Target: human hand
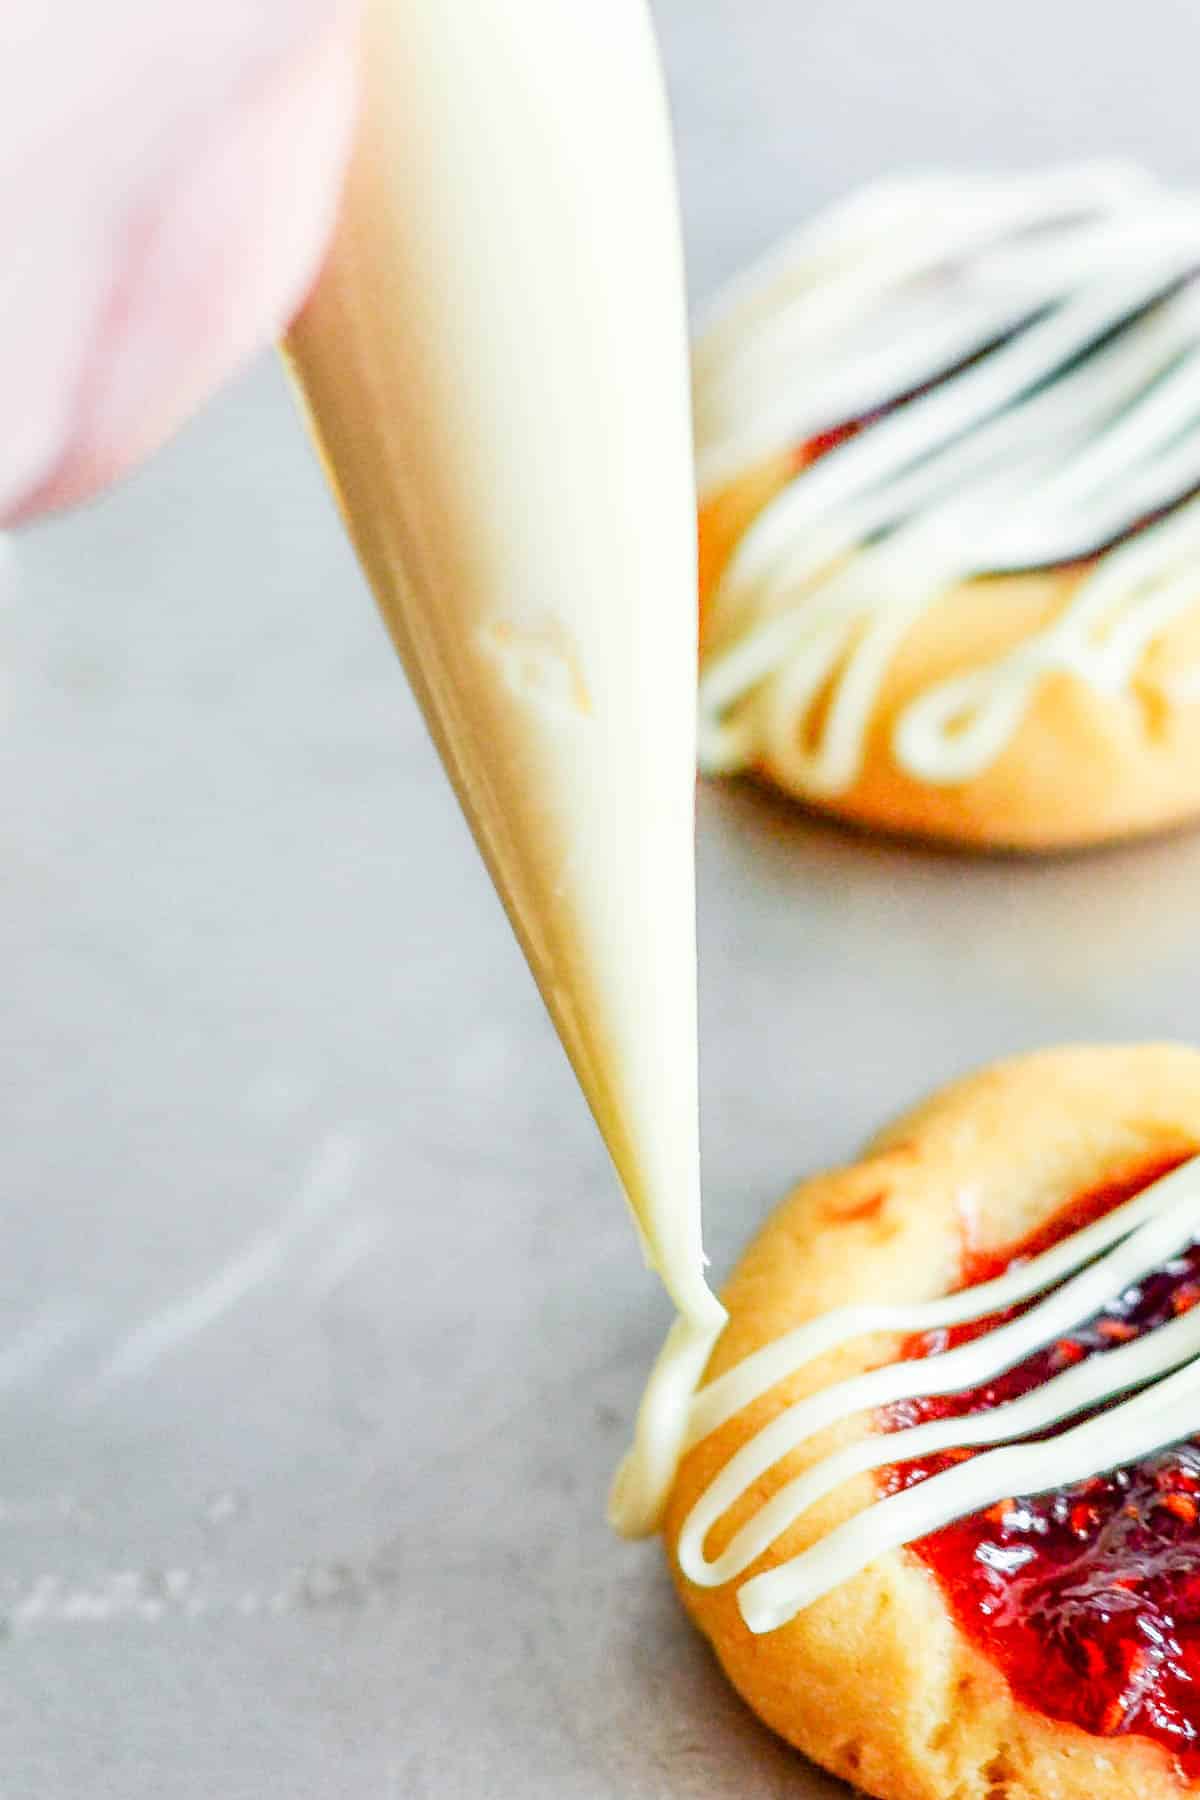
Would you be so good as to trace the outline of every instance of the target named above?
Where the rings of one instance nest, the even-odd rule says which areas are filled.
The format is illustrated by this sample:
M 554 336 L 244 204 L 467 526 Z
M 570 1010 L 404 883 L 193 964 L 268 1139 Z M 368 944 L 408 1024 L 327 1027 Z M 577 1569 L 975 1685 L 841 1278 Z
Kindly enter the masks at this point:
M 282 330 L 308 290 L 333 222 L 354 114 L 355 0 L 104 0 L 0 0 L 0 396 L 0 522 L 11 523 L 80 500 L 106 485 L 158 446 L 254 351 Z

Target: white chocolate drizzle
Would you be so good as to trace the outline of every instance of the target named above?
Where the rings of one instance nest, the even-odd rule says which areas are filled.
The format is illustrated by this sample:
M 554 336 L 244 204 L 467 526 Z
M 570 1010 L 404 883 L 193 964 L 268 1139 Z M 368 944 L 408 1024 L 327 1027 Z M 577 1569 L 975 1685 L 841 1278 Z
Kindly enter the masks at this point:
M 1124 166 L 1090 165 L 1027 178 L 920 176 L 868 189 L 816 221 L 739 282 L 698 339 L 693 362 L 697 457 L 702 497 L 711 499 L 747 471 L 834 433 L 834 445 L 795 475 L 746 530 L 712 594 L 700 684 L 700 763 L 709 772 L 735 771 L 762 757 L 801 792 L 832 797 L 854 785 L 887 669 L 907 633 L 938 600 L 972 578 L 1095 563 L 1054 620 L 990 663 L 922 690 L 897 716 L 890 749 L 900 767 L 923 783 L 953 785 L 981 775 L 1009 745 L 1046 674 L 1061 670 L 1105 696 L 1126 693 L 1150 644 L 1200 597 L 1200 203 Z M 1188 704 L 1190 688 L 1174 681 L 1163 688 L 1168 705 Z
M 979 1388 L 1092 1317 L 1130 1286 L 1174 1258 L 1200 1235 L 1200 1157 L 1190 1160 L 1096 1222 L 994 1280 L 913 1305 L 854 1305 L 821 1316 L 764 1347 L 694 1394 L 682 1448 L 694 1446 L 821 1355 L 871 1333 L 922 1333 L 1034 1304 L 966 1343 L 926 1357 L 890 1362 L 822 1389 L 786 1407 L 743 1444 L 694 1504 L 680 1532 L 676 1553 L 682 1572 L 695 1585 L 716 1586 L 739 1578 L 818 1501 L 850 1478 L 938 1451 L 979 1448 L 981 1453 L 900 1493 L 878 1498 L 805 1550 L 743 1583 L 737 1598 L 745 1623 L 756 1634 L 776 1628 L 889 1551 L 1012 1495 L 1031 1495 L 1133 1462 L 1200 1429 L 1200 1308 L 1125 1344 L 1073 1365 L 1016 1400 L 980 1412 L 867 1435 L 836 1450 L 781 1486 L 711 1559 L 704 1548 L 714 1526 L 781 1460 L 823 1430 L 894 1404 Z M 1098 1408 L 1106 1409 L 1047 1439 L 1039 1434 Z

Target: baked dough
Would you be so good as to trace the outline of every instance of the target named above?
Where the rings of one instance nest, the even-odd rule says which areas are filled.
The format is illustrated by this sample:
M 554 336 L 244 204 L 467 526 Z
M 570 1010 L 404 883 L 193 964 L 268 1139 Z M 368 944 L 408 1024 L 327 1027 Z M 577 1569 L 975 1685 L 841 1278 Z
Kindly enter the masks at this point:
M 939 683 L 985 667 L 1060 617 L 1096 561 L 1062 570 L 960 583 L 939 598 L 912 626 L 887 667 L 873 711 L 859 771 L 850 785 L 832 796 L 815 793 L 797 774 L 790 760 L 770 747 L 770 735 L 755 716 L 763 695 L 752 696 L 742 710 L 758 747 L 747 769 L 801 802 L 880 831 L 979 848 L 1042 851 L 1077 849 L 1179 826 L 1200 814 L 1200 705 L 1172 703 L 1170 692 L 1179 672 L 1200 667 L 1200 563 L 1197 559 L 1197 605 L 1177 618 L 1149 646 L 1125 692 L 1102 693 L 1066 673 L 1050 673 L 1039 684 L 1019 730 L 994 762 L 969 781 L 938 786 L 917 778 L 899 763 L 893 751 L 898 720 L 911 703 Z M 732 520 L 752 521 L 772 491 L 771 468 L 754 470 L 708 503 L 700 517 L 702 643 L 706 609 L 734 542 Z
M 731 1321 L 708 1366 L 706 1383 L 811 1317 L 856 1300 L 911 1302 L 958 1287 L 966 1254 L 985 1256 L 1023 1242 L 1074 1198 L 1107 1182 L 1137 1180 L 1200 1146 L 1200 1053 L 1172 1045 L 1056 1050 L 1008 1062 L 945 1089 L 880 1133 L 857 1163 L 808 1179 L 785 1201 L 750 1247 L 724 1293 Z M 701 1589 L 683 1578 L 673 1550 L 690 1508 L 743 1444 L 789 1403 L 898 1354 L 899 1340 L 878 1337 L 846 1345 L 787 1379 L 691 1450 L 681 1466 L 666 1514 L 664 1537 L 681 1597 L 741 1694 L 766 1723 L 818 1762 L 881 1800 L 1130 1800 L 1164 1800 L 1181 1792 L 1181 1779 L 1170 1751 L 1137 1733 L 1102 1736 L 1052 1719 L 1015 1699 L 1000 1668 L 955 1624 L 937 1577 L 913 1550 L 891 1552 L 780 1628 L 755 1637 L 741 1619 L 734 1585 Z M 821 1435 L 777 1463 L 710 1533 L 708 1548 L 715 1555 L 772 1493 L 839 1443 L 874 1427 L 860 1418 Z M 787 1561 L 878 1495 L 877 1476 L 862 1476 L 843 1486 L 790 1528 L 751 1568 L 755 1574 Z
M 1200 283 L 1182 265 L 1200 263 L 1200 208 L 1135 170 L 1058 170 L 1030 179 L 910 177 L 852 196 L 743 278 L 696 343 L 695 370 L 701 585 L 701 763 L 706 772 L 756 774 L 802 802 L 880 830 L 986 848 L 1046 850 L 1086 846 L 1174 826 L 1200 812 Z

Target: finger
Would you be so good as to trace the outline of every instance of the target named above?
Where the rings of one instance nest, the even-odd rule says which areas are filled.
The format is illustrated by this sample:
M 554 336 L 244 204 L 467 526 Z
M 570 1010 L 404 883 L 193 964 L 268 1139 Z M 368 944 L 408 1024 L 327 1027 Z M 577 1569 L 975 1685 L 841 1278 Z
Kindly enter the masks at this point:
M 198 118 L 187 142 L 124 211 L 110 243 L 103 242 L 104 219 L 81 233 L 84 242 L 49 244 L 44 268 L 32 271 L 34 285 L 55 288 L 62 296 L 36 326 L 39 354 L 26 378 L 24 457 L 0 443 L 0 513 L 17 520 L 80 500 L 110 482 L 157 447 L 250 355 L 282 330 L 314 276 L 334 218 L 354 117 L 354 14 L 343 9 L 319 34 L 237 83 Z M 5 327 L 4 294 L 0 288 L 0 333 Z M 56 343 L 62 351 L 56 362 L 45 351 Z

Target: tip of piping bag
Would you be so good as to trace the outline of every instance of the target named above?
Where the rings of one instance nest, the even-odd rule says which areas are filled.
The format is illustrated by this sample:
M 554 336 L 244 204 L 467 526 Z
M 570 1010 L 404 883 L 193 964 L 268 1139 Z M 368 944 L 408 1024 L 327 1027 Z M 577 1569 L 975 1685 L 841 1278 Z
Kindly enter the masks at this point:
M 691 1242 L 673 1223 L 667 1234 L 654 1230 L 645 1217 L 645 1209 L 636 1203 L 626 1187 L 625 1197 L 645 1266 L 661 1280 L 677 1311 L 697 1333 L 719 1333 L 727 1318 L 725 1309 L 706 1281 L 705 1272 L 711 1264 L 697 1235 Z
M 680 1315 L 680 1323 L 685 1323 L 696 1338 L 705 1337 L 713 1342 L 728 1320 L 725 1308 L 706 1282 L 702 1271 L 708 1260 L 702 1256 L 699 1267 L 690 1267 L 683 1276 L 665 1273 L 656 1261 L 654 1265 Z

